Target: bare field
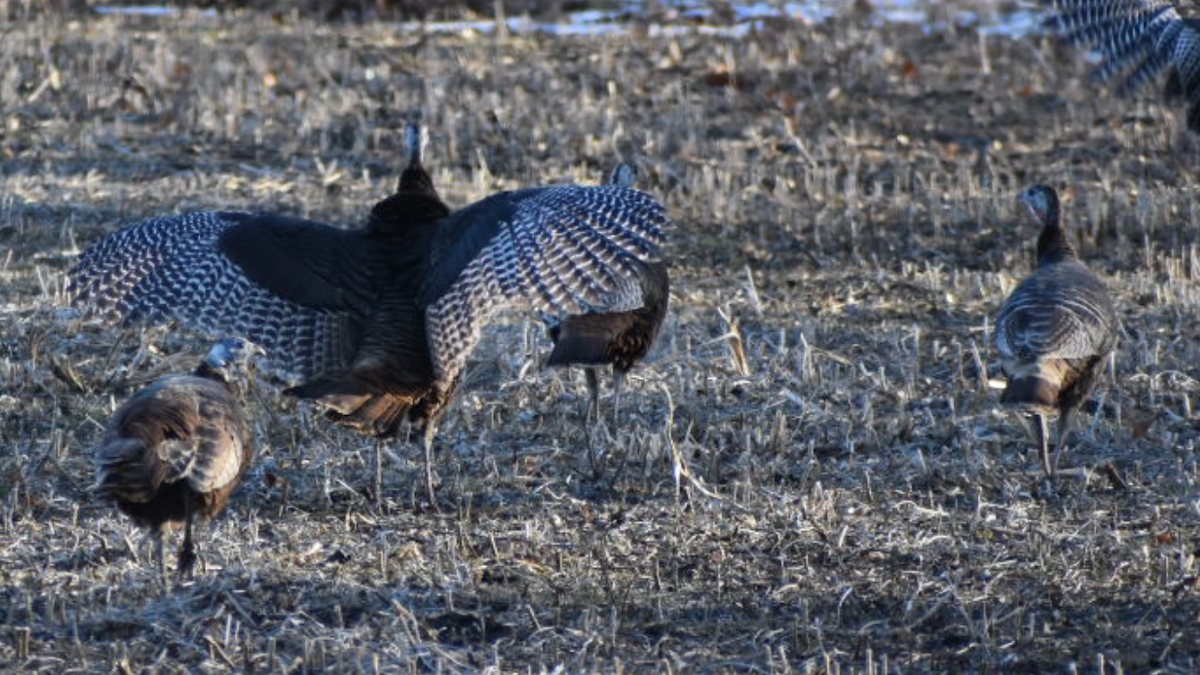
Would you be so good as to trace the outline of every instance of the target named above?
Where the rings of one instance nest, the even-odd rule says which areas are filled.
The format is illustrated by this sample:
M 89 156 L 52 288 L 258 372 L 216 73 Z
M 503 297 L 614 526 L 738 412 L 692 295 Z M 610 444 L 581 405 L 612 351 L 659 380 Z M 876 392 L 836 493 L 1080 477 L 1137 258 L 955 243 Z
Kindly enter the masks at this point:
M 234 13 L 218 18 L 77 20 L 50 16 L 0 26 L 0 671 L 45 672 L 673 672 L 678 673 L 1193 672 L 1200 668 L 1200 488 L 1196 314 L 1200 306 L 1200 209 L 1195 208 L 1197 142 L 1152 94 L 1121 102 L 1086 84 L 1086 63 L 1048 42 L 844 19 L 816 26 L 780 20 L 741 40 L 699 35 L 586 38 L 399 34 L 388 24 L 339 25 Z M 375 480 L 375 443 L 327 424 L 313 408 L 280 398 L 275 382 L 259 376 L 250 404 L 260 460 L 226 514 L 200 533 L 202 567 L 194 580 L 163 587 L 132 524 L 88 497 L 91 446 L 114 407 L 155 375 L 189 369 L 206 349 L 202 337 L 166 327 L 118 329 L 67 311 L 66 272 L 83 246 L 142 217 L 198 209 L 270 210 L 354 226 L 397 180 L 404 111 L 420 107 L 431 132 L 427 165 L 448 203 L 462 205 L 501 189 L 566 180 L 595 183 L 620 158 L 640 164 L 643 187 L 666 203 L 674 219 L 672 315 L 661 348 L 631 376 L 621 424 L 586 440 L 577 418 L 587 394 L 580 374 L 539 370 L 549 345 L 535 319 L 507 314 L 476 353 L 470 383 L 445 418 L 437 445 L 443 512 L 422 509 L 420 451 L 413 443 L 386 446 L 381 484 Z M 1030 266 L 1036 226 L 1017 209 L 1016 192 L 1034 181 L 1059 186 L 1084 257 L 1111 287 L 1127 334 L 1063 461 L 1067 477 L 1043 481 L 1024 422 L 997 410 L 989 318 Z

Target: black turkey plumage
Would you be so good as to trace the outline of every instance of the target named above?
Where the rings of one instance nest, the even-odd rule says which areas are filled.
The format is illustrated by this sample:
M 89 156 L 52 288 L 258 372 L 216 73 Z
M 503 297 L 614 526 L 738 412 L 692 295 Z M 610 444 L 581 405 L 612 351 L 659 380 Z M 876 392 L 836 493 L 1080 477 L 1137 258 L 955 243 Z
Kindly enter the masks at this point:
M 1087 398 L 1116 343 L 1119 323 L 1112 302 L 1103 284 L 1079 258 L 1060 222 L 1058 196 L 1052 188 L 1036 184 L 1022 193 L 1021 198 L 1042 228 L 1037 243 L 1037 263 L 1033 274 L 1021 282 L 1007 298 L 997 318 L 995 340 L 1008 381 L 1000 400 L 1004 406 L 1034 416 L 1044 472 L 1052 477 L 1069 430 L 1072 412 Z M 1053 461 L 1050 455 L 1047 416 L 1059 415 L 1057 440 Z
M 590 401 L 585 419 L 599 419 L 599 385 L 597 371 L 599 367 L 611 365 L 613 372 L 613 424 L 617 424 L 621 384 L 626 374 L 648 353 L 658 336 L 667 312 L 670 286 L 669 276 L 665 262 L 637 262 L 637 276 L 629 279 L 611 306 L 564 317 L 544 317 L 554 347 L 546 362 L 549 367 L 584 366 Z M 637 167 L 629 163 L 621 163 L 611 173 L 607 184 L 632 189 L 637 177 Z
M 396 193 L 375 205 L 364 228 L 345 230 L 321 223 L 281 216 L 226 212 L 195 213 L 145 221 L 106 236 L 84 252 L 72 272 L 75 299 L 124 318 L 157 321 L 172 319 L 206 332 L 236 332 L 263 346 L 272 364 L 303 382 L 287 393 L 324 403 L 341 422 L 378 436 L 394 436 L 404 418 L 424 429 L 427 490 L 432 501 L 431 446 L 437 423 L 454 393 L 462 368 L 484 325 L 502 308 L 522 300 L 545 312 L 576 313 L 611 304 L 610 297 L 639 272 L 638 260 L 657 260 L 668 222 L 663 207 L 644 193 L 618 186 L 555 186 L 499 193 L 453 213 L 439 198 L 421 163 L 419 128 L 409 125 L 409 161 Z
M 1128 94 L 1167 71 L 1166 94 L 1169 99 L 1181 99 L 1188 106 L 1187 123 L 1192 132 L 1200 132 L 1200 20 L 1181 16 L 1173 3 L 1162 0 L 1039 0 L 1041 4 L 1053 7 L 1057 11 L 1043 22 L 1065 38 L 1067 42 L 1084 46 L 1100 53 L 1102 59 L 1093 76 L 1102 83 L 1121 75 L 1119 93 Z
M 203 362 L 189 375 L 169 375 L 159 378 L 133 396 L 116 411 L 93 455 L 96 473 L 95 495 L 112 502 L 139 525 L 148 528 L 154 538 L 160 573 L 164 571 L 163 538 L 168 531 L 183 526 L 185 533 L 178 560 L 179 574 L 189 573 L 196 559 L 192 535 L 192 520 L 197 517 L 207 521 L 220 514 L 253 460 L 253 444 L 231 368 L 244 363 L 250 356 L 262 350 L 239 339 L 226 339 L 214 345 Z

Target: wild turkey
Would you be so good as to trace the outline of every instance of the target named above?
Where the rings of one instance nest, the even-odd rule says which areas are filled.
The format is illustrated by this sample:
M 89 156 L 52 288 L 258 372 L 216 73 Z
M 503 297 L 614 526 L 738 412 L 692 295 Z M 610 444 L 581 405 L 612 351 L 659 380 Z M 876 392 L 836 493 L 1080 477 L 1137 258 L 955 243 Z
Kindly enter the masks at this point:
M 286 393 L 325 404 L 339 422 L 377 436 L 393 436 L 405 418 L 424 431 L 427 494 L 433 504 L 432 443 L 438 422 L 456 388 L 461 370 L 483 327 L 501 309 L 522 300 L 545 312 L 576 313 L 610 305 L 639 270 L 638 260 L 656 261 L 668 222 L 663 207 L 646 194 L 620 186 L 555 186 L 499 193 L 453 213 L 439 198 L 421 163 L 420 131 L 415 124 L 408 126 L 409 163 L 394 194 L 374 206 L 364 227 L 349 230 L 285 216 L 226 212 L 195 213 L 145 221 L 102 238 L 83 253 L 72 272 L 74 298 L 130 320 L 162 321 L 173 318 L 206 332 L 236 331 L 264 347 L 272 364 L 303 382 Z
M 1034 415 L 1044 472 L 1052 477 L 1067 436 L 1072 411 L 1087 398 L 1117 341 L 1118 321 L 1110 298 L 1103 284 L 1080 260 L 1060 222 L 1058 196 L 1051 187 L 1036 185 L 1024 191 L 1020 197 L 1043 228 L 1037 242 L 1037 263 L 1033 274 L 1021 282 L 1007 298 L 996 320 L 996 343 L 1008 381 L 1000 400 L 1003 406 Z M 1049 453 L 1049 431 L 1046 417 L 1059 414 L 1057 443 L 1053 462 Z
M 1092 75 L 1100 82 L 1106 82 L 1119 75 L 1123 77 L 1117 91 L 1124 96 L 1168 70 L 1165 92 L 1168 99 L 1182 98 L 1188 106 L 1187 123 L 1192 132 L 1200 132 L 1200 20 L 1181 17 L 1173 3 L 1157 0 L 1038 0 L 1044 5 L 1051 6 L 1058 12 L 1044 20 L 1044 24 L 1064 37 L 1068 43 L 1082 45 L 1101 54 L 1102 60 Z
M 149 530 L 154 538 L 160 573 L 164 573 L 163 536 L 182 525 L 185 532 L 178 558 L 179 575 L 190 573 L 196 559 L 192 535 L 193 517 L 210 520 L 223 510 L 231 493 L 240 483 L 254 457 L 251 435 L 230 369 L 243 364 L 253 354 L 263 353 L 256 346 L 235 338 L 216 342 L 202 363 L 190 375 L 174 374 L 159 378 L 133 396 L 116 411 L 94 453 L 96 476 L 94 491 L 98 497 L 116 502 L 118 509 Z
M 618 417 L 620 388 L 626 373 L 645 356 L 658 336 L 667 311 L 669 292 L 669 276 L 664 262 L 637 263 L 637 275 L 622 286 L 620 301 L 602 310 L 570 315 L 560 320 L 556 317 L 544 317 L 554 347 L 546 363 L 547 367 L 584 366 L 591 401 L 584 419 L 599 418 L 599 387 L 597 368 L 608 365 L 613 367 L 613 420 L 615 426 Z M 612 172 L 607 184 L 631 189 L 637 177 L 636 165 L 621 162 Z

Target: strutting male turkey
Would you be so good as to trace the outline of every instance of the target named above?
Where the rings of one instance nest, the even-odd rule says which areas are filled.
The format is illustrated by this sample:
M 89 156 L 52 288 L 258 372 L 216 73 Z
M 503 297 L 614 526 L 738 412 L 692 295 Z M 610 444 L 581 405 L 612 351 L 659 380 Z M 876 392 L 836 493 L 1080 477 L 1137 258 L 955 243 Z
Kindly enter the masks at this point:
M 421 130 L 412 123 L 407 127 L 408 161 L 396 193 L 374 205 L 364 226 L 353 230 L 281 215 L 215 211 L 154 218 L 109 234 L 84 251 L 71 274 L 75 300 L 128 321 L 176 321 L 204 332 L 240 334 L 265 348 L 270 364 L 302 382 L 286 393 L 323 403 L 338 421 L 375 436 L 393 436 L 406 418 L 424 433 L 426 495 L 435 505 L 432 445 L 439 420 L 450 401 L 467 358 L 489 320 L 502 308 L 521 302 L 553 315 L 582 314 L 620 305 L 631 281 L 643 275 L 644 263 L 657 263 L 669 221 L 662 205 L 645 193 L 619 185 L 538 187 L 498 193 L 454 212 L 441 200 L 421 162 Z

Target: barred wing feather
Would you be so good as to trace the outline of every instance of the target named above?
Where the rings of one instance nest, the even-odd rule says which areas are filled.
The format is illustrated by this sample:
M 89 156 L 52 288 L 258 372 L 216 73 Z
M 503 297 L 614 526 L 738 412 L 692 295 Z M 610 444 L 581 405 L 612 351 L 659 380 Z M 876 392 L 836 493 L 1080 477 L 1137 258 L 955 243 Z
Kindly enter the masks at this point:
M 1043 358 L 1080 359 L 1105 354 L 1112 349 L 1116 333 L 1115 311 L 1103 286 L 1082 264 L 1072 261 L 1043 268 L 1020 284 L 1005 302 L 997 319 L 996 345 L 1005 357 L 1031 360 Z
M 120 316 L 126 321 L 160 322 L 173 319 L 189 327 L 210 334 L 239 334 L 264 347 L 274 368 L 296 377 L 307 377 L 345 366 L 353 354 L 356 326 L 350 305 L 313 307 L 296 302 L 253 278 L 222 249 L 222 237 L 240 228 L 261 229 L 264 218 L 241 213 L 203 212 L 148 220 L 109 235 L 84 252 L 71 273 L 73 298 L 105 314 Z M 278 247 L 257 250 L 263 265 L 280 263 Z M 289 274 L 279 274 L 279 283 L 304 277 L 292 268 Z M 341 232 L 329 226 L 321 226 L 335 233 Z
M 1093 74 L 1098 81 L 1106 82 L 1119 75 L 1124 76 L 1117 91 L 1125 96 L 1169 69 L 1167 95 L 1183 97 L 1189 105 L 1188 118 L 1189 127 L 1200 132 L 1200 51 L 1200 31 L 1197 20 L 1181 17 L 1173 3 L 1162 0 L 1040 0 L 1058 11 L 1043 22 L 1071 44 L 1085 46 L 1101 54 L 1101 61 Z
M 557 314 L 580 313 L 617 304 L 628 291 L 628 280 L 637 278 L 636 260 L 656 261 L 669 224 L 663 207 L 645 193 L 617 186 L 533 188 L 494 196 L 456 213 L 438 232 L 430 262 L 430 276 L 423 296 L 427 299 L 426 321 L 437 378 L 445 383 L 455 378 L 491 316 L 504 306 L 525 300 L 536 309 Z

